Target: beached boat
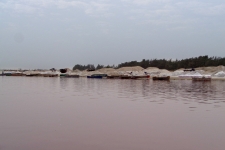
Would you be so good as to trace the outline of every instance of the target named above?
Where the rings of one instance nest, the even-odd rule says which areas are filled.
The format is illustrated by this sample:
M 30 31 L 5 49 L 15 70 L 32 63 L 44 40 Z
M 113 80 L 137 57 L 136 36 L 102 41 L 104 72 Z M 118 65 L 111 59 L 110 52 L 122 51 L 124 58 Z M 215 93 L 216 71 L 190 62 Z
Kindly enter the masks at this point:
M 60 77 L 64 77 L 70 74 L 65 73 L 62 73 L 61 72 Z
M 112 76 L 107 76 L 108 79 L 120 79 L 122 77 L 118 75 L 110 75 Z
M 23 76 L 23 73 L 19 72 L 14 72 L 16 73 L 12 73 L 11 76 Z
M 150 75 L 138 75 L 134 76 L 131 76 L 131 79 L 149 79 L 150 77 Z
M 11 76 L 13 74 L 11 72 L 7 72 L 7 73 L 2 74 L 5 76 Z
M 121 74 L 120 79 L 131 79 L 131 76 L 129 75 L 122 75 Z
M 1 75 L 8 76 L 22 76 L 24 74 L 21 72 L 16 72 L 12 71 L 14 72 L 5 72 Z
M 211 81 L 211 77 L 207 77 L 203 76 L 204 77 L 192 77 L 192 81 Z
M 2 76 L 11 76 L 13 72 L 11 71 L 2 71 Z
M 58 74 L 43 74 L 44 77 L 58 77 Z
M 156 76 L 151 78 L 154 80 L 170 80 L 170 76 Z
M 87 76 L 87 78 L 107 78 L 107 74 L 92 74 L 91 76 Z
M 67 74 L 63 76 L 60 77 L 71 78 L 79 78 L 79 75 L 71 74 Z
M 7 76 L 22 76 L 24 74 L 22 72 L 18 71 L 13 71 L 9 72 L 6 73 L 10 73 L 5 75 Z
M 26 76 L 30 77 L 37 76 L 40 74 L 38 73 L 28 73 L 30 74 L 26 74 Z

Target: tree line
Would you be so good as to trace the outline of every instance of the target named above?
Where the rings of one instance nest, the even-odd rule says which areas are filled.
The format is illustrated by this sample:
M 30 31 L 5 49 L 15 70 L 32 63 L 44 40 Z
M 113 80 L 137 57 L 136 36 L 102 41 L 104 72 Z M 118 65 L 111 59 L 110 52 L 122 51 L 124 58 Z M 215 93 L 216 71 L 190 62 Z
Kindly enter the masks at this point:
M 109 66 L 111 65 L 106 66 L 98 64 L 96 67 L 93 64 L 83 65 L 78 64 L 73 67 L 73 70 L 80 69 L 78 70 L 92 69 L 111 68 L 131 67 L 134 66 L 140 66 L 144 68 L 152 67 L 156 67 L 160 69 L 175 70 L 182 68 L 195 68 L 200 67 L 217 66 L 221 65 L 225 66 L 225 57 L 218 57 L 212 56 L 214 57 L 208 57 L 208 55 L 206 55 L 204 56 L 194 57 L 185 59 L 177 60 L 178 59 L 174 60 L 170 59 L 171 60 L 161 59 L 143 59 L 142 61 L 138 62 L 139 61 L 134 61 L 126 62 L 118 64 L 118 66 L 113 66 L 115 65 Z

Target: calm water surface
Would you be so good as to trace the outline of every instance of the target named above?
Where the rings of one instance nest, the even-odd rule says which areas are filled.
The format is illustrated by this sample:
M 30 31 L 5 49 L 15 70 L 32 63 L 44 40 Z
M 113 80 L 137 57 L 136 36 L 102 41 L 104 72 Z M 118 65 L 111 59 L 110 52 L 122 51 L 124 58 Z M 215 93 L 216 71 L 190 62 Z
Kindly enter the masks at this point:
M 27 77 L 0 77 L 0 150 L 108 150 L 225 150 L 225 82 L 221 81 L 202 82 L 182 81 L 175 81 L 127 80 L 93 79 L 79 78 L 75 79 L 59 78 Z

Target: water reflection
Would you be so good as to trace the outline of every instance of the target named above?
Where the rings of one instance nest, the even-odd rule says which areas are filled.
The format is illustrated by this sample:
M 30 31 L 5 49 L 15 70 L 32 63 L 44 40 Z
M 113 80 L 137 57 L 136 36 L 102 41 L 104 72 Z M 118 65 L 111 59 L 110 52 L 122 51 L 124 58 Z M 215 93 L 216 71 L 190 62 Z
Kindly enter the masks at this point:
M 145 80 L 141 81 L 133 80 L 122 80 L 118 85 L 118 94 L 119 92 L 118 98 L 127 98 L 134 101 L 135 100 L 139 100 L 142 98 L 151 102 L 158 102 L 162 103 L 169 100 L 176 101 L 185 101 L 183 102 L 188 103 L 192 102 L 205 104 L 218 103 L 224 102 L 224 98 L 223 95 L 225 91 L 223 82 L 216 81 L 210 82 L 204 82 L 180 81 L 175 81 L 165 82 L 157 81 Z
M 224 82 L 219 81 L 205 82 L 193 82 L 188 80 L 184 80 L 178 81 L 177 80 L 167 81 L 138 80 L 109 80 L 78 78 L 60 78 L 60 89 L 67 93 L 68 95 L 77 96 L 85 96 L 92 99 L 98 99 L 98 97 L 107 97 L 110 95 L 115 98 L 128 100 L 133 101 L 142 101 L 163 103 L 167 101 L 182 101 L 186 104 L 193 103 L 207 104 L 211 104 L 215 103 L 219 104 L 224 102 L 225 87 Z M 57 80 L 52 80 L 52 85 L 53 87 L 57 86 Z
M 220 81 L 204 82 L 193 82 L 188 80 L 176 81 L 178 80 L 165 81 L 139 80 L 117 80 L 77 78 L 51 78 L 1 77 L 0 82 L 0 142 L 0 149 L 5 150 L 29 149 L 36 150 L 47 150 L 51 149 L 58 150 L 65 149 L 72 150 L 76 149 L 83 150 L 91 149 L 92 150 L 122 150 L 140 149 L 147 150 L 151 149 L 158 150 L 188 150 L 192 149 L 205 150 L 224 150 L 225 146 L 223 140 L 225 136 L 224 128 L 225 124 L 224 113 L 225 102 L 224 98 L 225 90 L 225 82 Z
M 179 80 L 163 81 L 141 80 L 108 80 L 80 78 L 32 78 L 20 77 L 16 78 L 5 77 L 1 77 L 1 90 L 0 94 L 3 95 L 10 91 L 19 92 L 26 94 L 28 94 L 32 91 L 38 94 L 48 93 L 53 94 L 59 94 L 62 99 L 69 96 L 71 97 L 75 96 L 80 97 L 84 96 L 91 99 L 99 99 L 99 97 L 104 98 L 110 97 L 116 99 L 124 99 L 130 101 L 155 102 L 162 104 L 168 101 L 181 101 L 185 104 L 195 103 L 204 104 L 216 104 L 218 107 L 220 104 L 225 102 L 224 98 L 225 92 L 225 85 L 223 81 L 199 82 L 193 82 L 189 80 L 185 80 L 177 81 Z M 30 87 L 26 90 L 22 90 L 28 87 Z

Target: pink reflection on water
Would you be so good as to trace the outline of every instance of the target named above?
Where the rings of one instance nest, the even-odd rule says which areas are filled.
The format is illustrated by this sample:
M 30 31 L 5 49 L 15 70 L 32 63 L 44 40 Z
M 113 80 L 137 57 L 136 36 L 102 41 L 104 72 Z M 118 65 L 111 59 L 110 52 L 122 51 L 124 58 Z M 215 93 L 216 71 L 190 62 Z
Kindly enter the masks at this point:
M 193 83 L 189 81 L 154 82 L 150 80 L 143 81 L 139 80 L 87 80 L 86 78 L 74 79 L 46 78 L 6 77 L 0 78 L 0 89 L 0 150 L 7 150 L 29 149 L 36 150 L 59 150 L 63 149 L 72 150 L 131 150 L 147 150 L 151 149 L 156 150 L 210 150 L 214 149 L 219 150 L 223 150 L 225 146 L 224 142 L 225 138 L 224 95 L 225 87 L 224 82 L 198 83 Z M 218 105 L 221 107 L 214 107 Z

